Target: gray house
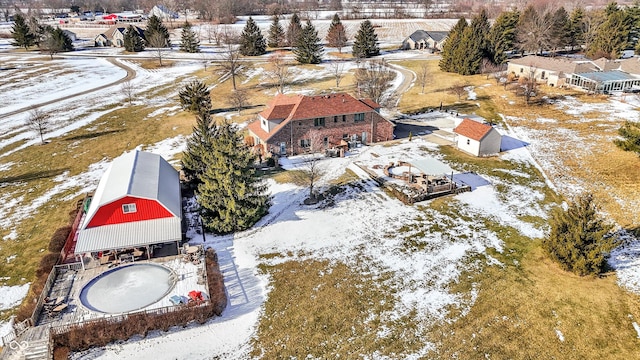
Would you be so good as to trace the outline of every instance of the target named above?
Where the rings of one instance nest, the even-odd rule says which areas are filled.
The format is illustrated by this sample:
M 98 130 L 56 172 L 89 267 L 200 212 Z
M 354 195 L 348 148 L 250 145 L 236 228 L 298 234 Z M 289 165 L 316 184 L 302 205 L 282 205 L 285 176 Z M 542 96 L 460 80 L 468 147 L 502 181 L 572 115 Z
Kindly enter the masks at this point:
M 418 30 L 413 33 L 407 38 L 403 42 L 401 48 L 405 50 L 414 49 L 425 50 L 429 50 L 432 52 L 441 51 L 444 44 L 448 36 L 448 32 L 442 31 L 432 31 Z

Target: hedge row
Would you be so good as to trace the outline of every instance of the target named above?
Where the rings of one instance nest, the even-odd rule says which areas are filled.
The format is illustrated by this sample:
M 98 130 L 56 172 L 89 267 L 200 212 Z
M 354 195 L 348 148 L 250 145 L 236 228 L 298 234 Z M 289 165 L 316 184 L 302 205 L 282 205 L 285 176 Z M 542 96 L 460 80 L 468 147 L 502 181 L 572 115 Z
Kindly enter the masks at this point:
M 55 354 L 63 355 L 73 351 L 82 351 L 95 346 L 101 347 L 118 340 L 126 340 L 137 335 L 146 336 L 149 331 L 156 330 L 168 331 L 173 326 L 185 326 L 192 322 L 203 324 L 209 319 L 215 316 L 220 316 L 226 306 L 227 302 L 222 273 L 217 262 L 217 256 L 213 250 L 209 249 L 206 253 L 206 269 L 210 294 L 210 302 L 202 305 L 191 303 L 166 313 L 137 313 L 128 315 L 124 320 L 118 321 L 106 318 L 70 326 L 66 331 L 58 334 L 52 331 L 51 336 Z

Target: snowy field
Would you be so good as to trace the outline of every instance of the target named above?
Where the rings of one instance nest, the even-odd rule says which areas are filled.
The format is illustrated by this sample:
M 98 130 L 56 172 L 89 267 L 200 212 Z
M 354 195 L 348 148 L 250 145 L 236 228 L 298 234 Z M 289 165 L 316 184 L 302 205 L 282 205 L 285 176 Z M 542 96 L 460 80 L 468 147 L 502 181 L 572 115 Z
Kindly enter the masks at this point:
M 229 304 L 222 317 L 214 319 L 204 325 L 172 330 L 168 333 L 153 332 L 146 338 L 114 344 L 105 348 L 73 355 L 77 359 L 155 359 L 159 357 L 201 359 L 207 358 L 246 359 L 270 290 L 270 278 L 257 270 L 260 264 L 274 264 L 291 260 L 327 259 L 355 266 L 354 259 L 366 259 L 372 274 L 392 273 L 393 277 L 385 285 L 394 290 L 394 308 L 386 319 L 396 319 L 414 312 L 420 315 L 416 320 L 425 327 L 446 318 L 452 308 L 459 309 L 463 315 L 472 305 L 477 292 L 463 296 L 450 290 L 449 285 L 456 282 L 464 269 L 480 269 L 484 266 L 503 266 L 487 254 L 488 249 L 503 252 L 503 243 L 497 234 L 467 219 L 482 218 L 513 228 L 531 239 L 543 237 L 546 231 L 524 220 L 531 217 L 546 218 L 549 210 L 543 203 L 545 186 L 551 186 L 563 193 L 578 193 L 585 185 L 571 179 L 561 184 L 551 182 L 560 165 L 550 154 L 564 145 L 546 139 L 544 132 L 520 125 L 517 118 L 507 118 L 510 127 L 500 130 L 514 140 L 527 142 L 528 146 L 517 146 L 502 155 L 502 159 L 529 167 L 537 167 L 551 176 L 544 181 L 532 181 L 526 186 L 505 179 L 498 174 L 482 174 L 473 191 L 451 197 L 451 204 L 462 216 L 455 218 L 426 207 L 406 206 L 380 189 L 360 167 L 421 156 L 437 156 L 438 146 L 419 137 L 391 146 L 375 146 L 358 148 L 346 157 L 322 161 L 326 173 L 319 186 L 326 185 L 349 169 L 360 177 L 360 186 L 349 187 L 335 198 L 332 205 L 302 206 L 307 189 L 269 181 L 273 204 L 268 215 L 251 230 L 231 236 L 220 237 L 189 234 L 194 241 L 217 250 L 229 297 Z M 54 113 L 54 129 L 46 138 L 54 138 L 86 126 L 113 109 L 100 109 L 108 104 L 126 104 L 118 82 L 127 75 L 124 69 L 96 55 L 116 55 L 114 48 L 83 52 L 81 58 L 65 58 L 49 61 L 38 56 L 8 53 L 6 42 L 0 45 L 0 61 L 5 79 L 0 84 L 0 94 L 9 94 L 0 113 L 0 147 L 12 145 L 11 152 L 39 143 L 23 125 L 27 114 L 1 115 L 48 100 L 32 94 L 50 93 L 50 81 L 40 81 L 39 74 L 52 69 L 59 97 L 79 94 L 82 100 L 71 98 L 43 108 Z M 20 203 L 21 195 L 0 185 L 0 211 L 5 215 L 0 220 L 0 227 L 12 229 L 55 195 L 73 189 L 73 196 L 93 190 L 111 159 L 102 159 L 77 176 L 63 174 L 52 179 L 51 189 L 31 204 Z M 134 70 L 136 76 L 132 80 L 141 95 L 135 103 L 155 109 L 153 116 L 176 113 L 175 92 L 154 97 L 157 92 L 188 79 L 193 71 L 202 68 L 202 58 L 193 57 L 176 63 L 173 67 L 146 71 L 130 59 L 113 59 Z M 619 267 L 618 276 L 621 285 L 640 293 L 640 243 L 629 241 L 624 248 L 615 253 L 611 263 Z M 456 21 L 422 23 L 418 20 L 401 21 L 400 29 L 387 30 L 387 20 L 375 20 L 384 43 L 399 43 L 415 29 L 444 30 Z M 25 285 L 0 287 L 0 311 L 13 307 L 23 299 L 29 287 Z M 177 136 L 144 148 L 170 159 L 184 149 L 184 136 Z M 637 111 L 627 104 L 613 100 L 597 108 L 614 118 L 637 117 Z M 425 113 L 413 119 L 451 131 L 455 124 L 451 119 Z M 555 105 L 570 114 L 586 110 L 582 103 L 568 101 Z M 404 239 L 411 235 L 427 245 L 423 250 L 407 251 Z M 436 345 L 426 341 L 423 348 L 414 353 L 402 354 L 406 358 L 418 358 Z M 314 20 L 322 38 L 330 20 Z M 17 165 L 2 161 L 9 151 L 0 155 L 0 173 Z M 530 174 L 512 170 L 510 177 L 527 180 Z M 577 144 L 581 139 L 578 134 L 567 132 L 567 137 Z M 444 232 L 424 230 L 435 224 L 448 230 Z M 264 77 L 264 70 L 257 67 L 250 77 Z M 358 28 L 359 21 L 348 21 L 348 32 Z M 417 55 L 412 53 L 386 53 L 399 58 Z M 0 322 L 0 336 L 8 330 L 8 322 Z M 263 30 L 269 25 L 269 19 L 258 19 Z M 260 258 L 265 254 L 280 254 L 272 259 Z M 87 82 L 87 77 L 94 71 L 100 74 Z M 93 92 L 88 91 L 109 84 L 115 85 Z M 10 241 L 17 235 L 13 232 L 3 240 Z M 554 119 L 539 119 L 540 123 L 552 123 Z M 399 228 L 409 229 L 407 234 L 399 234 Z M 382 327 L 379 336 L 386 336 Z

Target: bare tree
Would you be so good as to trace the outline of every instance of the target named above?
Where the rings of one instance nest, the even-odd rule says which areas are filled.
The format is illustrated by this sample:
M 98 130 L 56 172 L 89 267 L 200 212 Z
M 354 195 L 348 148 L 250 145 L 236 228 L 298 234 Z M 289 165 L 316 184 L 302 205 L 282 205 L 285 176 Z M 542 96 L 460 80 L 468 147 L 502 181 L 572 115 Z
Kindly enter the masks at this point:
M 524 97 L 527 105 L 531 104 L 530 103 L 530 99 L 538 95 L 537 93 L 538 89 L 538 84 L 535 76 L 537 68 L 530 66 L 527 76 L 521 76 L 519 82 L 519 88 L 523 97 Z
M 240 62 L 240 53 L 237 45 L 238 41 L 238 36 L 236 33 L 229 31 L 225 27 L 225 32 L 223 39 L 225 45 L 225 49 L 222 53 L 219 64 L 221 72 L 231 77 L 232 81 L 233 89 L 237 90 L 236 82 L 236 78 L 242 76 L 243 72 L 243 69 Z
M 121 85 L 121 90 L 125 96 L 125 97 L 130 105 L 131 104 L 133 100 L 134 94 L 134 87 L 131 81 L 129 80 L 125 80 Z
M 425 88 L 430 82 L 431 79 L 430 76 L 428 64 L 424 61 L 421 65 L 419 70 L 417 74 L 417 81 L 418 83 L 421 87 L 421 94 L 424 94 Z
M 159 62 L 160 67 L 164 66 L 163 65 L 162 60 L 164 57 L 165 53 L 168 49 L 166 48 L 167 44 L 167 40 L 161 32 L 154 32 L 146 38 L 149 50 L 153 51 L 155 57 Z
M 285 87 L 288 82 L 290 78 L 291 74 L 289 70 L 289 65 L 286 61 L 281 51 L 277 51 L 269 57 L 269 62 L 271 66 L 271 70 L 268 73 L 269 77 L 275 79 L 278 85 L 279 93 L 283 94 L 285 91 Z
M 44 134 L 48 131 L 51 126 L 51 119 L 50 114 L 46 113 L 40 109 L 35 107 L 30 110 L 29 115 L 26 121 L 27 126 L 39 135 L 41 140 L 42 144 L 45 144 L 44 138 Z
M 552 17 L 545 14 L 539 13 L 530 5 L 523 13 L 517 28 L 517 39 L 520 49 L 530 52 L 542 54 L 543 51 L 548 49 L 551 47 L 552 39 L 552 34 L 553 24 Z
M 379 104 L 384 100 L 385 92 L 391 88 L 392 82 L 395 78 L 396 74 L 391 70 L 386 62 L 383 60 L 372 60 L 365 62 L 363 66 L 356 69 L 355 75 L 358 91 Z
M 231 106 L 235 108 L 239 115 L 241 114 L 241 110 L 247 105 L 248 99 L 248 95 L 245 89 L 236 89 L 229 94 L 228 101 Z
M 330 69 L 335 78 L 336 82 L 336 87 L 340 87 L 340 83 L 344 76 L 345 70 L 345 66 L 343 62 L 339 61 L 334 61 L 330 63 Z
M 481 64 L 481 73 L 485 75 L 487 80 L 495 73 L 500 71 L 499 70 L 501 69 L 500 65 L 495 64 L 495 63 L 488 58 L 483 58 Z
M 465 88 L 469 85 L 468 84 L 464 82 L 458 82 L 449 87 L 447 91 L 450 94 L 455 95 L 458 97 L 458 101 L 460 101 L 462 96 L 467 92 Z
M 312 130 L 307 133 L 307 139 L 302 139 L 301 142 L 305 152 L 302 156 L 301 170 L 300 175 L 302 179 L 309 187 L 309 199 L 304 202 L 306 203 L 315 203 L 317 199 L 314 189 L 318 181 L 324 173 L 320 163 L 324 159 L 325 139 L 321 133 L 315 130 Z

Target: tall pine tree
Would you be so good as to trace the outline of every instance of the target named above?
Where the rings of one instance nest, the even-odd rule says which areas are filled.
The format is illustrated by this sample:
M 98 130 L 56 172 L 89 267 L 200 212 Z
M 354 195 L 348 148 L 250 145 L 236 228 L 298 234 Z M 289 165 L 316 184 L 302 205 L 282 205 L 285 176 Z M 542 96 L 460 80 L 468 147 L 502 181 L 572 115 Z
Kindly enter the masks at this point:
M 466 19 L 461 17 L 451 30 L 443 47 L 441 54 L 441 58 L 439 62 L 439 66 L 442 71 L 451 72 L 456 72 L 459 65 L 460 59 L 455 58 L 456 54 L 458 50 L 463 33 L 468 26 Z
M 240 43 L 239 50 L 242 55 L 247 56 L 257 56 L 262 55 L 266 53 L 266 42 L 259 28 L 253 19 L 250 16 L 246 24 L 240 37 Z
M 26 51 L 27 49 L 35 44 L 35 35 L 31 32 L 30 28 L 26 22 L 24 17 L 22 13 L 16 13 L 14 16 L 14 25 L 13 23 L 11 34 L 14 41 L 11 44 L 18 47 L 24 47 Z
M 516 28 L 518 21 L 520 15 L 518 11 L 504 11 L 496 19 L 489 33 L 488 40 L 488 48 L 492 62 L 496 64 L 502 64 L 506 62 L 507 57 L 506 52 L 514 50 L 516 41 Z
M 131 52 L 140 52 L 144 50 L 145 46 L 144 42 L 138 31 L 136 27 L 132 25 L 129 25 L 124 34 L 123 44 L 126 51 Z
M 576 47 L 581 46 L 584 42 L 584 28 L 585 14 L 584 10 L 580 7 L 576 7 L 571 14 L 570 19 L 571 28 L 569 44 L 572 50 Z
M 571 39 L 571 23 L 569 19 L 569 15 L 563 7 L 559 7 L 554 13 L 550 13 L 551 24 L 551 38 L 550 45 L 554 56 L 557 51 L 565 50 L 563 49 L 570 45 Z
M 282 26 L 279 21 L 279 15 L 274 15 L 272 19 L 272 23 L 269 30 L 268 41 L 268 47 L 275 48 L 283 46 L 285 42 L 285 35 L 284 30 Z
M 609 59 L 614 59 L 618 58 L 623 50 L 626 49 L 629 43 L 629 36 L 631 32 L 631 22 L 626 12 L 618 8 L 610 9 L 611 5 L 604 10 L 607 15 L 606 20 L 598 29 L 598 31 L 593 41 L 586 50 L 587 56 L 594 58 L 605 57 Z
M 200 43 L 196 34 L 193 30 L 191 24 L 186 21 L 182 28 L 180 50 L 185 52 L 192 53 L 196 53 L 200 52 L 199 45 Z
M 61 29 L 57 27 L 53 28 L 50 27 L 46 30 L 48 31 L 40 45 L 41 50 L 47 52 L 53 60 L 53 55 L 60 52 L 73 51 L 74 49 L 72 41 L 66 33 Z
M 341 49 L 346 45 L 348 40 L 346 31 L 344 25 L 342 24 L 338 14 L 334 14 L 331 24 L 330 24 L 326 38 L 328 46 L 337 48 L 341 54 Z
M 320 42 L 317 31 L 310 21 L 308 20 L 298 39 L 296 46 L 292 49 L 297 61 L 303 64 L 316 64 L 321 63 L 323 47 Z
M 473 18 L 469 27 L 464 30 L 457 53 L 457 57 L 461 59 L 461 66 L 454 71 L 463 75 L 471 75 L 480 73 L 483 58 L 489 57 L 487 46 L 487 40 L 490 28 L 486 11 L 483 9 L 480 13 Z
M 263 181 L 256 175 L 254 166 L 255 158 L 234 125 L 226 122 L 218 126 L 216 135 L 213 139 L 210 150 L 204 156 L 205 170 L 201 177 L 202 183 L 198 186 L 197 199 L 201 209 L 201 215 L 205 227 L 209 230 L 220 234 L 224 234 L 248 229 L 267 213 L 270 205 L 270 199 L 266 192 L 267 188 Z
M 186 147 L 181 160 L 181 165 L 182 171 L 190 188 L 195 190 L 202 182 L 201 178 L 206 169 L 204 159 L 205 155 L 211 148 L 213 140 L 217 133 L 217 127 L 213 122 L 209 110 L 204 106 L 196 115 L 196 124 L 193 128 L 193 132 L 187 140 Z
M 289 25 L 288 25 L 286 37 L 287 37 L 287 44 L 290 46 L 296 46 L 298 39 L 302 32 L 302 27 L 300 19 L 296 12 L 294 13 L 291 18 Z
M 148 43 L 147 45 L 151 47 L 171 47 L 170 36 L 168 29 L 166 27 L 162 22 L 160 18 L 154 15 L 149 18 L 147 22 L 147 26 L 145 32 L 145 37 Z M 149 43 L 149 39 L 154 39 L 153 44 Z
M 358 33 L 356 34 L 352 53 L 355 58 L 367 58 L 379 55 L 378 38 L 373 27 L 373 24 L 368 20 L 364 20 L 360 25 Z

